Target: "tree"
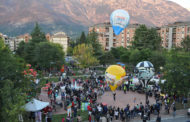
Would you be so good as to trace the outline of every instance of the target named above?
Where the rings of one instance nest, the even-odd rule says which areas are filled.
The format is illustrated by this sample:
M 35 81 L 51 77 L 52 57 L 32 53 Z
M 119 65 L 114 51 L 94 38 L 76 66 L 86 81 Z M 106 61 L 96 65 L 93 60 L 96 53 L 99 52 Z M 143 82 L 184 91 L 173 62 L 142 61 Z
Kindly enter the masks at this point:
M 93 53 L 94 51 L 93 55 L 98 59 L 103 55 L 103 49 L 101 45 L 98 40 L 98 34 L 93 30 L 92 32 L 88 34 L 87 39 L 87 44 L 91 44 L 93 49 Z
M 105 64 L 103 65 L 107 64 L 111 64 L 115 62 L 115 59 L 112 53 L 109 51 L 110 52 L 106 52 L 98 59 L 100 60 L 100 64 Z
M 32 37 L 31 42 L 38 43 L 47 41 L 45 35 L 41 30 L 37 22 L 36 24 L 32 32 L 31 31 L 31 35 Z
M 42 42 L 38 44 L 34 50 L 34 62 L 40 69 L 47 70 L 51 68 L 52 67 L 51 65 L 52 63 L 55 64 L 56 67 L 60 68 L 61 66 L 64 62 L 64 52 L 62 51 L 62 47 L 58 44 L 51 43 L 47 42 Z
M 121 56 L 121 61 L 125 63 L 129 63 L 130 62 L 130 58 L 131 52 L 129 51 L 125 51 L 124 54 L 121 55 L 120 58 Z
M 20 56 L 20 57 L 24 57 L 24 53 L 25 43 L 23 40 L 21 43 L 20 41 L 17 51 L 16 49 L 16 54 Z
M 56 68 L 56 67 L 60 68 L 60 67 L 64 62 L 64 53 L 60 45 L 51 43 L 46 40 L 45 35 L 41 30 L 38 24 L 37 23 L 31 34 L 32 38 L 29 42 L 26 43 L 22 42 L 20 43 L 19 47 L 16 52 L 16 54 L 23 58 L 26 62 L 39 69 L 47 70 L 51 67 L 52 68 Z M 56 64 L 55 65 L 51 65 L 52 62 Z
M 67 49 L 67 54 L 68 56 L 72 56 L 73 54 L 73 48 L 69 46 Z
M 153 51 L 149 59 L 149 61 L 153 64 L 156 71 L 160 71 L 160 67 L 164 67 L 166 62 L 166 58 L 164 54 L 164 50 L 163 52 Z M 166 51 L 165 53 L 167 53 Z
M 80 37 L 79 42 L 80 44 L 85 43 L 86 43 L 86 37 L 84 32 L 82 32 Z
M 123 47 L 119 47 L 115 48 L 111 48 L 111 51 L 110 52 L 112 53 L 116 60 L 120 60 L 122 54 L 123 55 L 127 50 L 127 49 Z
M 190 86 L 189 81 L 190 83 L 190 75 L 189 71 L 190 69 L 190 64 L 189 59 L 190 61 L 190 54 L 188 53 L 180 52 L 174 51 L 176 50 L 171 50 L 167 55 L 167 60 L 166 64 L 164 68 L 164 77 L 166 80 L 165 84 L 162 86 L 164 91 L 165 92 L 170 93 L 168 94 L 173 95 L 174 93 L 181 96 L 187 96 L 189 92 Z
M 136 64 L 142 61 L 146 61 L 149 60 L 152 54 L 151 50 L 149 49 L 144 49 L 140 50 L 136 49 L 135 50 L 131 50 L 131 54 L 129 59 L 132 65 L 133 64 L 135 67 L 136 65 Z
M 190 51 L 190 36 L 187 36 L 186 39 L 185 37 L 181 43 L 181 45 L 184 51 L 185 49 L 186 53 L 188 51 Z
M 34 60 L 34 50 L 37 44 L 34 43 L 30 41 L 27 43 L 26 42 L 24 46 L 24 50 L 20 55 L 21 57 L 25 59 L 26 62 L 30 64 L 35 65 Z M 19 50 L 21 47 L 18 48 L 18 49 Z
M 78 62 L 79 62 L 80 67 L 85 68 L 91 66 L 97 65 L 98 63 L 98 59 L 97 61 L 96 57 L 93 56 L 94 52 L 93 51 L 92 45 L 88 44 L 90 45 L 85 44 L 82 44 L 78 45 L 74 48 L 73 53 L 73 54 Z
M 132 43 L 132 48 L 136 49 L 136 48 L 141 50 L 142 49 L 148 48 L 149 49 L 153 50 L 157 50 L 161 49 L 161 38 L 157 32 L 157 30 L 153 28 L 150 29 L 145 26 L 146 25 L 141 25 L 140 27 L 136 29 L 134 37 L 134 41 Z
M 8 47 L 5 46 L 2 39 L 0 39 L 0 56 L 1 54 L 0 61 L 0 68 L 1 66 L 0 75 L 0 106 L 1 104 L 0 111 L 0 115 L 1 121 L 8 122 L 18 122 L 18 114 L 20 114 L 23 112 L 23 108 L 22 107 L 25 103 L 26 98 L 25 93 L 26 95 L 26 89 L 30 88 L 29 87 L 29 83 L 28 80 L 24 78 L 23 73 L 23 66 L 18 59 L 19 58 L 14 57 L 14 56 L 8 48 Z

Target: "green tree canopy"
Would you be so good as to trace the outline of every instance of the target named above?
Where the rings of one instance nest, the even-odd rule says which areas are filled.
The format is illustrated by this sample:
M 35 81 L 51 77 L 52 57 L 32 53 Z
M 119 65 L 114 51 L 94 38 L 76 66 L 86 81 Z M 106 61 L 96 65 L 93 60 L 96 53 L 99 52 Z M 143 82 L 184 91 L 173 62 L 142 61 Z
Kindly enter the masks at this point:
M 57 67 L 61 67 L 61 66 L 64 62 L 64 53 L 61 46 L 58 44 L 51 43 L 47 42 L 42 42 L 40 43 L 36 46 L 36 47 L 34 51 L 34 59 L 33 59 L 36 65 L 42 69 L 48 70 L 50 68 L 51 64 L 55 64 Z
M 151 55 L 148 60 L 153 64 L 156 71 L 160 71 L 160 68 L 165 66 L 166 62 L 166 55 L 165 57 L 164 53 L 168 53 L 163 51 L 164 52 L 154 51 L 153 51 Z
M 140 27 L 136 29 L 134 37 L 134 41 L 132 43 L 132 47 L 136 49 L 141 49 L 139 50 L 147 48 L 153 50 L 157 50 L 161 49 L 161 38 L 157 32 L 157 30 L 153 28 L 150 28 L 150 29 L 145 26 L 146 25 L 141 25 Z
M 113 64 L 115 61 L 115 59 L 112 53 L 109 51 L 110 52 L 106 52 L 100 57 L 99 61 L 100 59 L 100 64 L 105 64 L 103 65 L 108 64 Z
M 42 32 L 38 24 L 37 22 L 32 32 L 31 33 L 32 38 L 33 39 L 29 40 L 35 43 L 38 43 L 47 41 L 45 35 L 46 34 Z
M 93 56 L 93 52 L 94 54 L 93 50 L 92 45 L 88 44 L 90 45 L 85 44 L 81 44 L 79 45 L 78 45 L 74 48 L 73 53 L 73 57 L 74 55 L 76 59 L 79 63 L 79 66 L 83 68 L 85 68 L 91 66 L 97 65 L 99 63 L 96 57 Z
M 51 68 L 55 67 L 59 67 L 60 69 L 60 64 L 61 66 L 64 62 L 64 53 L 61 46 L 59 44 L 55 44 L 51 43 L 46 40 L 45 35 L 41 30 L 38 24 L 37 23 L 31 34 L 32 38 L 30 41 L 26 43 L 22 42 L 20 43 L 18 48 L 16 52 L 16 54 L 23 58 L 24 58 L 25 61 L 33 66 L 38 68 L 41 69 L 46 70 L 50 68 L 51 65 Z M 55 64 L 53 65 L 49 64 L 52 62 Z
M 0 106 L 1 104 L 0 111 L 0 115 L 1 121 L 6 122 L 18 122 L 18 114 L 21 114 L 23 111 L 22 107 L 25 103 L 25 98 L 26 89 L 30 88 L 29 87 L 29 81 L 26 80 L 23 75 L 24 67 L 23 69 L 23 64 L 21 64 L 19 60 L 15 57 L 14 56 L 8 48 L 8 47 L 5 46 L 2 39 L 0 39 L 0 68 L 1 66 L 0 75 Z
M 188 37 L 184 38 L 181 44 L 182 47 L 184 51 L 190 51 L 190 36 L 186 36 Z
M 145 49 L 141 50 L 136 49 L 134 50 L 131 51 L 130 59 L 129 57 L 130 63 L 132 63 L 135 67 L 136 65 L 136 64 L 142 61 L 148 61 L 150 58 L 152 54 L 152 51 L 149 49 Z
M 80 37 L 79 42 L 80 44 L 85 43 L 86 43 L 86 36 L 84 32 L 82 32 Z
M 122 54 L 123 55 L 127 50 L 127 49 L 123 47 L 119 47 L 115 48 L 111 48 L 111 51 L 110 51 L 115 58 L 116 60 L 120 60 Z
M 164 77 L 166 80 L 165 84 L 162 86 L 164 91 L 172 95 L 175 93 L 181 96 L 187 96 L 188 92 L 189 94 L 190 86 L 190 71 L 189 73 L 190 67 L 190 61 L 189 63 L 190 58 L 190 54 L 188 53 L 180 52 L 176 52 L 174 49 L 167 54 L 167 60 L 166 64 L 164 68 Z
M 93 30 L 92 32 L 88 34 L 87 39 L 87 44 L 91 44 L 93 49 L 93 53 L 94 51 L 93 55 L 98 59 L 100 59 L 100 58 L 103 54 L 103 49 L 101 45 L 98 40 L 98 34 Z

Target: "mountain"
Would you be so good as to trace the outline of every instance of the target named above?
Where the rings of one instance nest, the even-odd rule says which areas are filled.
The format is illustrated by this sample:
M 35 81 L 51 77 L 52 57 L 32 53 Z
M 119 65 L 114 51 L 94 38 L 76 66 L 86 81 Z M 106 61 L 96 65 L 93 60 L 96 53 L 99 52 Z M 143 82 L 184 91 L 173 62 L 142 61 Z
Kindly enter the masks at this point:
M 0 0 L 0 32 L 10 35 L 16 35 L 25 33 L 31 31 L 34 26 L 34 22 L 38 22 L 44 31 L 47 32 L 65 31 L 68 35 L 72 36 L 76 36 L 82 31 L 86 31 L 89 26 L 95 24 L 109 21 L 109 17 L 112 11 L 116 9 L 124 9 L 128 11 L 131 17 L 130 23 L 140 23 L 155 26 L 159 26 L 177 21 L 185 21 L 190 20 L 190 11 L 173 2 L 165 0 Z

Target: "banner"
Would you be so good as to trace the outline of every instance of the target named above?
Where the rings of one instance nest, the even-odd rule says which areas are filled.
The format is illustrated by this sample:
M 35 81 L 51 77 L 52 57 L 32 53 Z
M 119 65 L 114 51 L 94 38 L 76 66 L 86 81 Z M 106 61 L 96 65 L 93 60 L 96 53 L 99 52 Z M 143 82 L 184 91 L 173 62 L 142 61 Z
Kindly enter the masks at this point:
M 87 102 L 86 103 L 82 103 L 81 108 L 82 111 L 87 111 L 87 106 L 91 103 Z

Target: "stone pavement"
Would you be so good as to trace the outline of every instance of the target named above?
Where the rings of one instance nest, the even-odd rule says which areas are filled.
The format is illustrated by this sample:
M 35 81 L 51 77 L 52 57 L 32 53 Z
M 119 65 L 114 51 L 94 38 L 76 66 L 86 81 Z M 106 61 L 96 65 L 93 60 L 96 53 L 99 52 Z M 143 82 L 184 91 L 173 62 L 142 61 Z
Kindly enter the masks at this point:
M 127 92 L 127 94 L 124 94 L 123 91 L 116 91 L 116 101 L 113 100 L 113 96 L 111 91 L 110 91 L 103 93 L 103 96 L 99 97 L 97 102 L 103 102 L 108 104 L 108 106 L 111 105 L 116 107 L 120 107 L 124 108 L 128 103 L 132 108 L 135 105 L 140 103 L 141 101 L 144 105 L 145 100 L 145 96 L 144 94 L 140 94 L 136 92 L 132 92 L 132 91 Z M 163 106 L 160 114 L 163 121 L 164 120 L 171 119 L 173 118 L 172 114 L 172 110 L 170 110 L 170 114 L 169 115 L 165 113 L 164 106 Z M 50 102 L 50 101 L 47 95 L 47 91 L 41 90 L 41 94 L 39 95 L 39 99 L 43 101 Z M 187 110 L 185 109 L 181 110 L 177 110 L 176 113 L 176 118 L 183 117 L 185 117 L 187 113 Z M 57 111 L 52 114 L 64 114 L 67 112 L 64 109 L 64 108 L 57 107 Z M 142 121 L 139 116 L 135 118 L 130 120 L 130 122 L 142 122 Z M 151 115 L 151 122 L 155 122 L 157 116 L 155 115 Z M 150 104 L 156 103 L 153 97 L 149 97 Z M 134 99 L 136 96 L 136 101 L 134 104 Z M 112 122 L 121 122 L 115 120 Z
M 99 97 L 98 101 L 96 102 L 103 103 L 107 103 L 109 107 L 110 105 L 113 106 L 118 107 L 125 108 L 128 103 L 130 106 L 130 108 L 133 108 L 134 105 L 140 104 L 141 101 L 144 106 L 145 102 L 145 94 L 140 94 L 136 92 L 128 91 L 127 92 L 125 95 L 123 91 L 116 91 L 116 101 L 113 100 L 113 95 L 111 91 L 107 92 L 106 92 L 102 95 L 104 96 Z M 150 104 L 154 104 L 156 102 L 154 98 L 155 97 L 149 97 Z M 136 98 L 136 101 L 133 100 Z

